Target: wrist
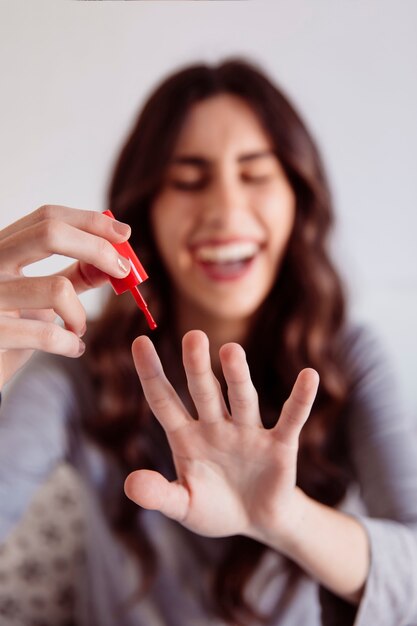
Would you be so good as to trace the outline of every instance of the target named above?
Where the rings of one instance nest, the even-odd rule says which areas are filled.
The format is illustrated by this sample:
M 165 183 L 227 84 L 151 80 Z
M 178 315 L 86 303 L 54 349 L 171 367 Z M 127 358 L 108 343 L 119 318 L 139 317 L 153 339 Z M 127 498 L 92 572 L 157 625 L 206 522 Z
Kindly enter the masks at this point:
M 310 498 L 298 487 L 295 487 L 291 498 L 285 509 L 271 515 L 269 520 L 261 526 L 254 526 L 249 534 L 252 538 L 273 548 L 290 557 L 290 555 L 302 536 Z

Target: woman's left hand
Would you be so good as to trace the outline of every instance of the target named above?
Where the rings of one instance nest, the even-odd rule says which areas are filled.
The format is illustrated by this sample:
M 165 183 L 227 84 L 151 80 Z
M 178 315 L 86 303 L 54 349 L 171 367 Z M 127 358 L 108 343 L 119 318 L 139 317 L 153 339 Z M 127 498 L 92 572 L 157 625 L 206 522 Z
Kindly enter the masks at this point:
M 165 376 L 160 361 L 151 341 L 146 337 L 137 337 L 132 348 L 136 367 L 149 406 L 165 430 L 172 452 L 178 479 L 170 483 L 159 473 L 147 470 L 138 470 L 129 475 L 124 486 L 127 496 L 144 508 L 156 509 L 198 534 L 214 537 L 230 536 L 239 534 L 260 538 L 268 535 L 268 528 L 281 529 L 284 534 L 292 522 L 292 512 L 296 489 L 296 469 L 299 434 L 309 415 L 317 390 L 319 377 L 315 370 L 305 369 L 300 373 L 275 427 L 266 430 L 262 425 L 256 391 L 252 383 L 243 348 L 235 343 L 224 344 L 220 351 L 220 360 L 227 385 L 231 413 L 227 409 L 219 384 L 212 371 L 207 337 L 202 331 L 190 331 L 183 338 L 183 359 L 190 393 L 198 413 L 198 420 L 192 417 Z

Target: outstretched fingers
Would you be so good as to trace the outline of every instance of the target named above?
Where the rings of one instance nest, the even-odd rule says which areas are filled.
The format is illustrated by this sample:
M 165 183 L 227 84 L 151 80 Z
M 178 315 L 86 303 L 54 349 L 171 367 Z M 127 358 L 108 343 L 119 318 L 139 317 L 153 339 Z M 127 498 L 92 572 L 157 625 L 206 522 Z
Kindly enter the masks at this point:
M 293 446 L 297 446 L 300 433 L 309 416 L 317 391 L 319 383 L 319 375 L 314 369 L 306 368 L 300 372 L 294 385 L 291 394 L 284 404 L 278 421 L 273 430 L 276 437 L 285 444 Z
M 214 422 L 229 416 L 227 409 L 222 393 L 220 385 L 212 370 L 209 349 L 209 343 L 207 335 L 203 332 L 198 330 L 193 330 L 185 334 L 183 340 L 183 360 L 189 391 L 197 410 L 199 420 L 210 422 Z
M 230 343 L 222 346 L 219 353 L 223 371 L 227 385 L 227 390 L 231 411 L 233 421 L 239 424 L 244 424 L 254 426 L 262 426 L 259 409 L 258 394 L 252 382 L 248 365 L 246 359 L 245 350 L 238 344 L 234 343 Z
M 186 518 L 188 512 L 190 496 L 188 490 L 177 481 L 171 482 L 167 481 L 162 475 L 157 472 L 149 470 L 138 470 L 131 473 L 127 478 L 125 482 L 125 492 L 127 496 L 137 504 L 147 509 L 159 511 L 170 518 L 180 522 Z
M 132 352 L 135 365 L 144 393 L 146 399 L 152 411 L 167 433 L 171 432 L 185 425 L 192 419 L 171 384 L 166 377 L 161 363 L 157 353 L 150 339 L 145 336 L 140 336 L 133 341 Z

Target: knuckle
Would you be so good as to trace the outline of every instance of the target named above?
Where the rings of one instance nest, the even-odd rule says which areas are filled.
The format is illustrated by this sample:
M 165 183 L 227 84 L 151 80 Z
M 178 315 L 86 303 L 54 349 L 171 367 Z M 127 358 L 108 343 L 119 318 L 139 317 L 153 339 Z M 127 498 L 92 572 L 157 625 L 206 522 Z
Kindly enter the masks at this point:
M 235 408 L 240 409 L 246 409 L 252 404 L 248 399 L 243 396 L 232 396 L 232 401 Z
M 74 290 L 71 281 L 67 278 L 63 276 L 56 276 L 51 279 L 50 285 L 50 290 L 53 301 L 65 299 L 67 300 L 71 298 L 73 294 Z
M 87 229 L 94 232 L 102 230 L 103 222 L 103 216 L 95 211 L 85 211 L 85 220 Z
M 148 393 L 148 401 L 152 409 L 156 412 L 162 412 L 170 408 L 174 400 L 173 393 L 169 391 L 162 394 L 160 392 Z
M 283 406 L 282 412 L 282 416 L 286 422 L 292 425 L 298 425 L 300 421 L 298 417 L 295 412 L 292 411 L 288 403 L 288 401 L 286 401 Z
M 255 389 L 253 388 L 250 390 L 234 390 L 230 392 L 230 399 L 237 408 L 245 408 L 252 407 L 258 404 L 258 395 Z
M 40 334 L 39 341 L 41 348 L 47 351 L 52 351 L 58 346 L 60 337 L 60 331 L 59 327 L 54 324 L 48 324 L 41 330 Z
M 295 395 L 293 395 L 293 401 L 297 408 L 302 411 L 304 412 L 309 410 L 310 408 L 310 404 L 308 400 L 306 398 Z
M 52 250 L 58 238 L 59 230 L 59 222 L 54 219 L 49 218 L 42 221 L 40 232 L 40 237 L 45 247 Z
M 41 221 L 46 220 L 53 219 L 55 215 L 55 211 L 53 205 L 46 204 L 41 206 L 34 212 L 38 215 L 37 216 Z
M 97 241 L 97 254 L 101 257 L 108 258 L 109 261 L 113 261 L 115 256 L 118 255 L 114 249 L 108 241 L 100 237 Z
M 206 389 L 202 388 L 197 388 L 192 390 L 192 395 L 195 401 L 202 404 L 207 404 L 211 402 L 215 399 L 216 395 L 213 390 Z
M 253 401 L 246 397 L 239 395 L 236 396 L 232 396 L 231 400 L 235 408 L 242 409 L 246 409 L 254 405 Z

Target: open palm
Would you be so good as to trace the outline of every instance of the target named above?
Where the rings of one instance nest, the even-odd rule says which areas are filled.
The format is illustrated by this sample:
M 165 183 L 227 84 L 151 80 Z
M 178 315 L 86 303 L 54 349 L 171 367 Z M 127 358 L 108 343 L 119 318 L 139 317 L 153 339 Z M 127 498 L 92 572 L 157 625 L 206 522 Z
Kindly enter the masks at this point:
M 243 534 L 253 535 L 262 532 L 285 516 L 295 490 L 298 440 L 301 429 L 309 414 L 317 390 L 318 376 L 314 370 L 306 369 L 301 372 L 274 428 L 266 430 L 262 425 L 259 410 L 257 393 L 252 383 L 243 349 L 237 344 L 225 344 L 220 351 L 221 364 L 228 388 L 230 413 L 227 408 L 218 382 L 211 369 L 207 336 L 200 331 L 190 331 L 183 338 L 183 359 L 190 393 L 198 413 L 197 421 L 191 416 L 165 376 L 158 356 L 150 340 L 141 336 L 133 343 L 133 356 L 145 395 L 151 409 L 165 430 L 172 452 L 178 479 L 170 484 L 160 473 L 139 469 L 127 478 L 125 488 L 128 496 L 143 507 L 159 510 L 198 534 L 215 537 Z

